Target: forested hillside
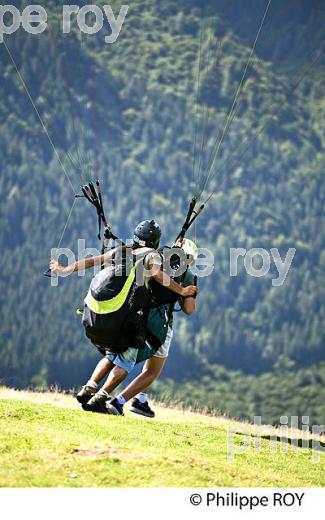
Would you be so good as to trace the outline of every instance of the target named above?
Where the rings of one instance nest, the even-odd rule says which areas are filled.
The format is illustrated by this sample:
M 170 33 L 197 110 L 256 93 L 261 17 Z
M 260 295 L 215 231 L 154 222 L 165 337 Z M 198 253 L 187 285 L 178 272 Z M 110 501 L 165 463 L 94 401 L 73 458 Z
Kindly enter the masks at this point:
M 79 185 L 97 172 L 101 178 L 107 212 L 113 231 L 128 239 L 136 222 L 154 216 L 163 228 L 163 243 L 170 243 L 180 228 L 190 199 L 207 171 L 210 156 L 220 136 L 248 59 L 266 6 L 266 1 L 133 0 L 116 44 L 104 44 L 104 30 L 93 37 L 80 33 L 74 25 L 72 34 L 61 34 L 62 2 L 45 1 L 50 29 L 36 37 L 21 30 L 5 39 L 73 185 L 63 172 L 4 45 L 0 44 L 0 98 L 1 274 L 0 299 L 1 311 L 0 378 L 4 384 L 20 387 L 59 384 L 66 388 L 82 383 L 97 358 L 85 337 L 75 310 L 81 304 L 91 278 L 64 278 L 55 289 L 42 274 L 47 268 L 51 249 L 57 246 Z M 324 145 L 325 85 L 323 48 L 325 5 L 321 0 L 273 0 L 246 73 L 232 122 L 217 156 L 202 201 L 216 190 L 190 236 L 202 247 L 210 247 L 216 259 L 213 275 L 201 279 L 197 313 L 191 318 L 177 316 L 172 355 L 156 393 L 167 392 L 191 404 L 199 404 L 251 419 L 256 412 L 275 422 L 282 413 L 310 415 L 314 420 L 323 421 L 325 413 L 325 308 Z M 283 259 L 290 247 L 297 250 L 287 279 L 281 288 L 271 286 L 277 274 L 274 264 L 266 278 L 252 278 L 241 268 L 237 277 L 229 277 L 229 249 L 236 248 L 278 248 Z M 77 238 L 85 238 L 87 247 L 98 247 L 96 214 L 83 199 L 77 199 L 61 244 L 77 253 Z M 116 14 L 123 2 L 110 2 Z

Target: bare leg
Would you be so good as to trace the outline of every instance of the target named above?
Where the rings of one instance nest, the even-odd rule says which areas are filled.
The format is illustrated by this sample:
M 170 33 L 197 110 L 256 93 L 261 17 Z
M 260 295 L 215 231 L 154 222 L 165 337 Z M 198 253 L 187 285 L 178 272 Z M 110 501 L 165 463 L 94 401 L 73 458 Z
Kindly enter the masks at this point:
M 128 374 L 128 372 L 117 366 L 114 366 L 114 367 L 110 372 L 106 382 L 105 383 L 102 388 L 102 390 L 104 390 L 108 393 L 112 392 L 126 377 Z
M 167 358 L 151 357 L 153 358 L 148 359 L 145 364 L 140 375 L 131 382 L 123 392 L 122 394 L 126 401 L 129 400 L 140 392 L 146 392 L 147 388 L 158 378 L 163 368 Z
M 106 358 L 102 358 L 99 362 L 87 383 L 84 385 L 76 396 L 78 401 L 86 411 L 92 402 L 94 397 L 98 394 L 98 385 L 103 378 L 112 370 L 114 366 L 112 362 Z
M 98 384 L 99 384 L 102 379 L 113 369 L 114 365 L 111 361 L 105 358 L 104 358 L 99 361 L 90 379 Z

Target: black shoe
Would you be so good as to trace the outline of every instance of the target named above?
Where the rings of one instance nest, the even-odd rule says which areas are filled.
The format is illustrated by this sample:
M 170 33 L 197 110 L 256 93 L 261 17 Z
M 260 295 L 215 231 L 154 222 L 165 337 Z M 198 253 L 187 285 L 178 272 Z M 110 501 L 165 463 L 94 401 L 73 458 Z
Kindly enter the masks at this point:
M 107 413 L 109 413 L 118 416 L 124 416 L 123 407 L 124 406 L 119 403 L 117 398 L 113 398 L 107 405 Z
M 84 385 L 76 396 L 75 396 L 79 403 L 83 405 L 83 406 L 87 404 L 90 399 L 95 395 L 98 390 L 97 390 L 90 386 L 86 385 Z
M 98 413 L 108 413 L 107 406 L 106 408 L 107 403 L 110 398 L 99 392 L 97 392 L 88 402 L 87 404 L 83 405 L 83 409 L 87 411 Z
M 150 407 L 147 401 L 145 403 L 141 403 L 137 398 L 134 398 L 130 407 L 130 411 L 137 414 L 145 416 L 149 418 L 153 418 L 155 417 L 155 413 Z

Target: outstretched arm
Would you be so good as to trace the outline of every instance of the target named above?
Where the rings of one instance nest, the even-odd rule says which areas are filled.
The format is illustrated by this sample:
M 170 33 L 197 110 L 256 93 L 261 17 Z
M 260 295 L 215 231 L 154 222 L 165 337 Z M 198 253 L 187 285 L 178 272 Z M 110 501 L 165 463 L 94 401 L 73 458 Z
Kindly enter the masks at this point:
M 88 269 L 95 266 L 100 266 L 108 262 L 112 257 L 113 253 L 115 249 L 109 251 L 103 255 L 95 256 L 72 263 L 67 266 L 63 266 L 56 261 L 51 260 L 50 264 L 50 268 L 51 272 L 56 274 L 67 275 L 80 270 Z

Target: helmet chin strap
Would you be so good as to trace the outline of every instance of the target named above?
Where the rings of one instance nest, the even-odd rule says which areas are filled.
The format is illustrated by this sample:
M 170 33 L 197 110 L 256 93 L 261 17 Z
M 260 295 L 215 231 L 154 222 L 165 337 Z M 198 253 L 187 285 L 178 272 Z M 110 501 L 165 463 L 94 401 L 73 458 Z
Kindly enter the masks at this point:
M 141 240 L 135 235 L 134 234 L 133 240 L 136 245 L 140 247 L 146 247 L 147 245 L 147 243 L 145 241 Z

